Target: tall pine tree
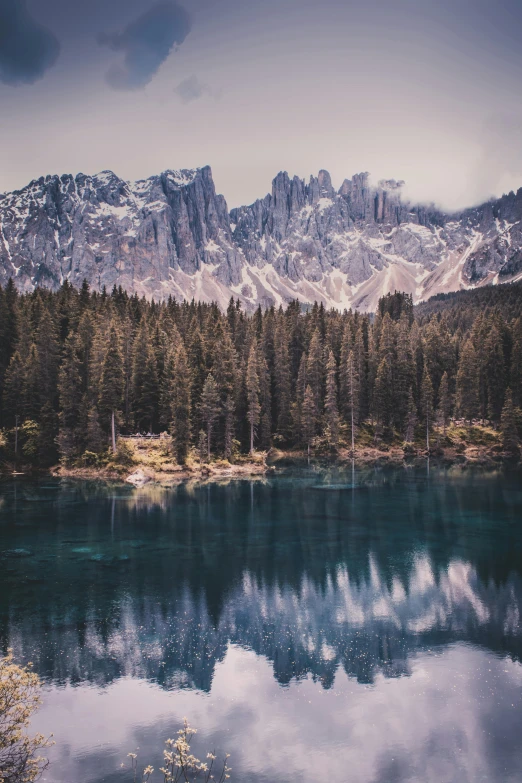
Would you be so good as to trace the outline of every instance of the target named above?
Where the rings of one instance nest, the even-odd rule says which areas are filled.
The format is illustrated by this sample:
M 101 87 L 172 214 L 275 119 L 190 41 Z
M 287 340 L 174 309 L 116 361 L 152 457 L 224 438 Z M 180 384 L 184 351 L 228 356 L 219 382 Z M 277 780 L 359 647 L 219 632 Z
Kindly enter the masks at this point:
M 479 411 L 479 364 L 477 355 L 472 340 L 468 339 L 464 345 L 459 361 L 456 382 L 456 403 L 459 414 L 466 420 L 470 421 L 478 415 Z
M 211 446 L 212 430 L 221 410 L 220 397 L 217 385 L 213 376 L 210 372 L 205 381 L 201 395 L 200 404 L 200 414 L 202 422 L 206 425 L 207 447 L 207 457 L 210 461 L 211 453 Z
M 116 453 L 116 424 L 121 408 L 123 398 L 124 382 L 123 360 L 120 348 L 120 338 L 114 322 L 110 327 L 107 342 L 107 346 L 101 367 L 99 408 L 104 426 L 110 425 L 112 449 Z
M 337 369 L 334 355 L 330 349 L 326 367 L 326 385 L 325 408 L 325 417 L 329 441 L 332 448 L 336 450 L 339 445 L 339 433 L 340 421 L 337 398 L 337 378 L 336 380 Z
M 258 363 L 257 350 L 257 345 L 253 343 L 250 350 L 246 372 L 246 386 L 248 407 L 247 416 L 250 428 L 250 454 L 254 454 L 254 438 L 255 430 L 260 421 L 261 406 L 259 400 L 260 391 L 257 367 Z

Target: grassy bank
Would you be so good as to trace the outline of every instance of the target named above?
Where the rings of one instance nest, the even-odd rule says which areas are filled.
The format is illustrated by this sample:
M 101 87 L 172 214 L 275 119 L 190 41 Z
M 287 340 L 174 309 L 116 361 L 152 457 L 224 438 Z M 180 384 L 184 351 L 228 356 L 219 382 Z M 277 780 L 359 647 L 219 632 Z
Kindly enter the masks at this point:
M 192 478 L 227 477 L 234 477 L 262 475 L 269 469 L 264 451 L 251 456 L 236 455 L 234 462 L 216 458 L 209 462 L 201 461 L 194 452 L 190 453 L 184 466 L 177 464 L 173 455 L 170 438 L 163 438 L 155 440 L 146 438 L 120 438 L 118 440 L 116 455 L 110 452 L 100 455 L 88 455 L 81 463 L 67 466 L 63 465 L 55 467 L 52 471 L 54 475 L 65 477 L 114 479 L 127 480 L 131 483 L 141 484 L 149 482 L 175 483 Z
M 100 479 L 125 480 L 139 485 L 150 482 L 175 483 L 189 479 L 203 479 L 260 476 L 273 469 L 308 459 L 307 452 L 299 450 L 272 449 L 268 452 L 257 452 L 253 455 L 235 455 L 233 461 L 217 458 L 202 462 L 194 451 L 190 453 L 185 465 L 178 465 L 173 456 L 170 439 L 140 439 L 120 438 L 116 455 L 109 452 L 102 455 L 87 454 L 82 463 L 71 466 L 58 465 L 52 472 L 55 476 Z M 334 451 L 318 438 L 311 452 L 311 458 L 342 463 L 353 459 L 366 464 L 385 461 L 398 462 L 407 459 L 429 457 L 448 462 L 465 462 L 491 464 L 513 456 L 503 453 L 500 433 L 489 425 L 458 426 L 454 424 L 447 427 L 445 432 L 440 428 L 434 428 L 430 433 L 429 451 L 424 433 L 418 432 L 413 443 L 404 443 L 396 433 L 390 432 L 383 436 L 367 423 L 358 432 L 354 453 L 344 445 Z

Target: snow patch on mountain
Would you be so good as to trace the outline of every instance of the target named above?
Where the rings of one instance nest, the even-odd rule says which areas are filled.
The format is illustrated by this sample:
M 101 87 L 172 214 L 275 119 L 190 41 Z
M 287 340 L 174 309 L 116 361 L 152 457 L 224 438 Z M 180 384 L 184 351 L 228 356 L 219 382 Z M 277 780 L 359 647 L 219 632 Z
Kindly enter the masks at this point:
M 304 302 L 323 301 L 328 307 L 374 309 L 381 294 L 398 289 L 410 292 L 416 302 L 440 292 L 517 279 L 522 275 L 522 190 L 458 214 L 446 215 L 435 208 L 402 201 L 402 183 L 387 179 L 372 187 L 368 174 L 357 174 L 335 191 L 328 172 L 322 171 L 308 182 L 281 172 L 274 180 L 271 193 L 250 205 L 229 211 L 224 198 L 216 193 L 209 166 L 199 169 L 172 171 L 134 182 L 125 182 L 108 170 L 93 176 L 45 176 L 16 192 L 0 195 L 0 283 L 14 277 L 21 290 L 30 291 L 40 284 L 56 289 L 65 280 L 80 286 L 84 278 L 96 289 L 118 285 L 144 296 L 163 299 L 169 296 L 216 301 L 224 308 L 231 295 L 240 299 L 248 310 L 258 306 L 283 305 L 296 297 Z

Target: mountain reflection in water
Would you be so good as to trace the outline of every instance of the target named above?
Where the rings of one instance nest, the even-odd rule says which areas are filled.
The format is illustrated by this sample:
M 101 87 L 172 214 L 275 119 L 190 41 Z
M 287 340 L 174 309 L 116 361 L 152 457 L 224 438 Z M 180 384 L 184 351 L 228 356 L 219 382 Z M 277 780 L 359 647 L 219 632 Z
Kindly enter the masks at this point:
M 473 650 L 475 665 L 483 668 L 482 654 L 509 659 L 517 680 L 522 649 L 521 604 L 522 493 L 519 473 L 455 469 L 400 469 L 357 470 L 353 491 L 350 471 L 306 471 L 263 480 L 136 490 L 77 483 L 5 484 L 0 488 L 0 640 L 21 659 L 31 660 L 54 693 L 69 694 L 69 685 L 94 685 L 103 689 L 142 679 L 182 700 L 184 691 L 214 694 L 218 669 L 224 673 L 235 661 L 266 661 L 279 685 L 320 688 L 342 698 L 348 682 L 379 689 L 385 681 L 397 680 L 401 695 L 408 691 L 398 683 L 414 674 L 423 655 L 457 656 Z M 360 770 L 358 781 L 410 780 L 406 772 L 374 772 L 369 778 Z M 263 774 L 251 760 L 248 780 L 264 780 Z M 460 778 L 442 775 L 443 780 L 466 780 L 470 772 L 459 768 Z M 240 739 L 242 729 L 240 719 L 229 729 Z M 511 715 L 511 726 L 522 724 L 520 711 Z M 59 736 L 59 726 L 48 726 Z

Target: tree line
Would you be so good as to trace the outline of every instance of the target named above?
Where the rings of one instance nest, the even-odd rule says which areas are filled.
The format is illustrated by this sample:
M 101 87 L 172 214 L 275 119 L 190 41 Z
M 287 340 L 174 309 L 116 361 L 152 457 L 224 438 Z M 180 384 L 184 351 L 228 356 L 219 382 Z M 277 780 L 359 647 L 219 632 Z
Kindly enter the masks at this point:
M 85 282 L 79 291 L 65 282 L 56 293 L 42 288 L 21 295 L 11 280 L 0 292 L 0 422 L 4 452 L 12 458 L 15 447 L 25 460 L 44 467 L 61 460 L 71 463 L 90 460 L 116 446 L 118 434 L 169 431 L 176 460 L 185 462 L 191 449 L 197 449 L 203 459 L 218 454 L 232 460 L 234 454 L 278 446 L 285 448 L 355 448 L 362 428 L 370 429 L 375 442 L 397 439 L 408 443 L 431 433 L 435 425 L 444 430 L 453 415 L 468 421 L 484 418 L 503 430 L 505 447 L 516 451 L 522 399 L 522 298 L 514 304 L 512 289 L 495 295 L 495 305 L 477 308 L 471 295 L 456 308 L 417 311 L 408 295 L 396 293 L 382 297 L 376 315 L 326 309 L 319 304 L 304 308 L 299 302 L 246 314 L 233 299 L 224 313 L 214 304 L 179 301 L 151 302 L 115 287 L 111 293 L 91 291 Z

